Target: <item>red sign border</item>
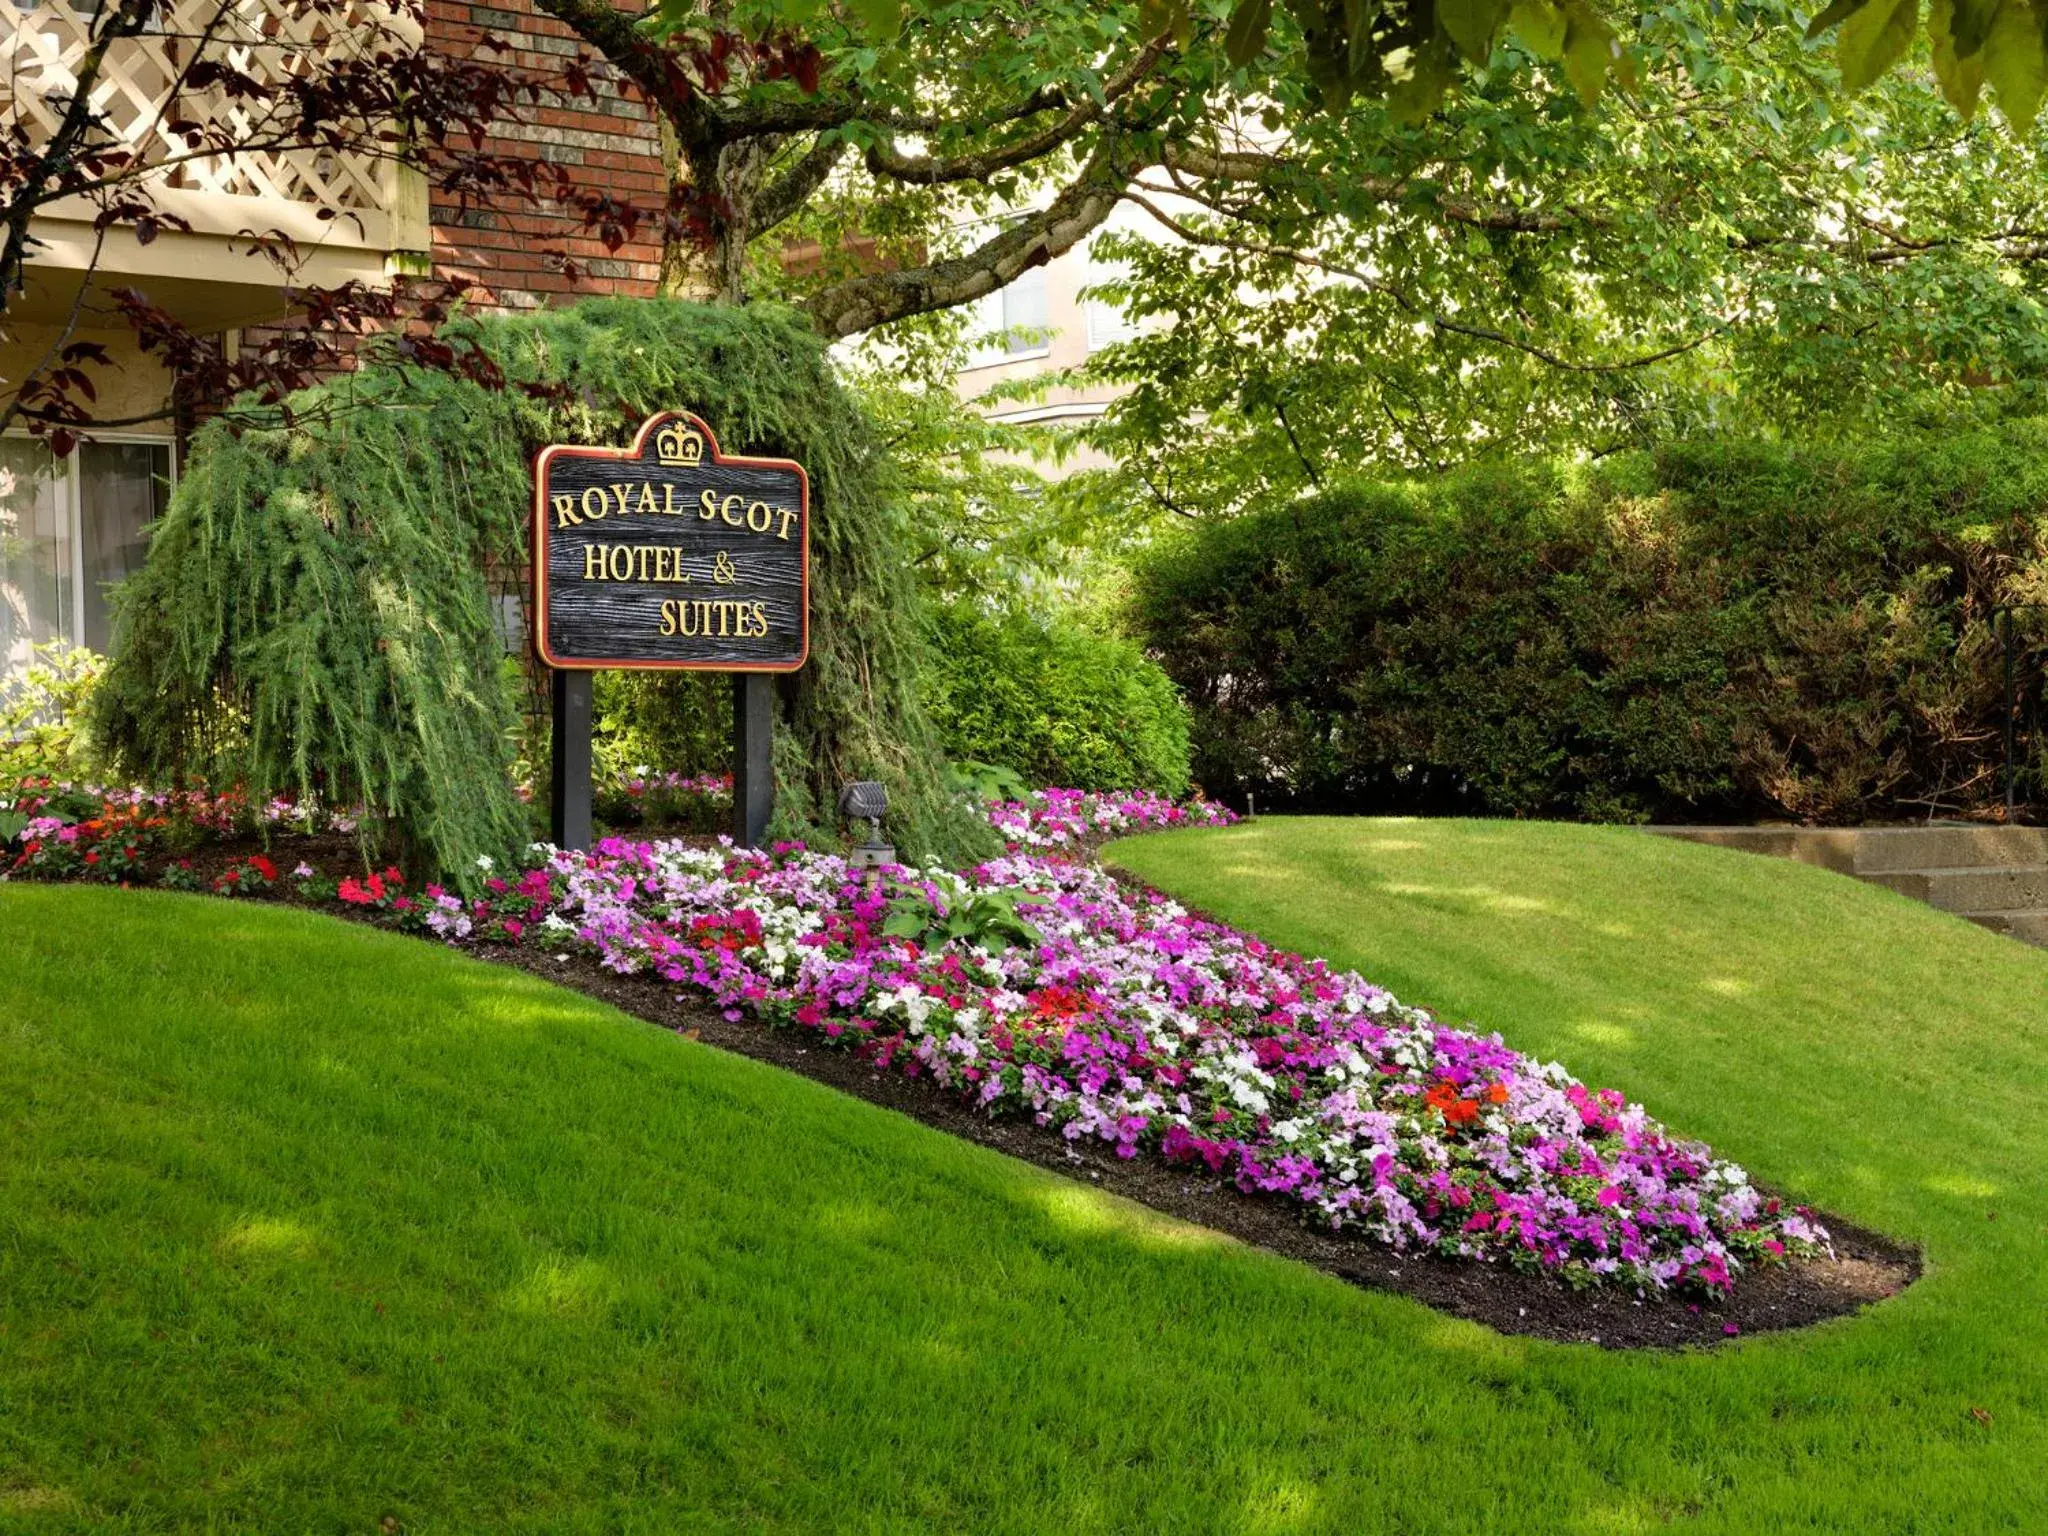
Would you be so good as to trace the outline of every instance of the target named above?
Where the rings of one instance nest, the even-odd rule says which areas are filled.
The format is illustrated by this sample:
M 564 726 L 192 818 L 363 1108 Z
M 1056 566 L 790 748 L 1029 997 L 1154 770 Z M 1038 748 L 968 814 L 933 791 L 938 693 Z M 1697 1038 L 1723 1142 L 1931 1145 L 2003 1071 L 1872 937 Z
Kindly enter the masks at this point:
M 534 509 L 532 550 L 533 592 L 533 638 L 537 654 L 546 665 L 556 670 L 689 670 L 776 674 L 796 672 L 807 663 L 809 650 L 809 517 L 810 483 L 806 469 L 791 459 L 724 455 L 709 425 L 689 411 L 662 411 L 644 421 L 628 447 L 556 444 L 539 449 L 533 460 Z M 612 658 L 558 658 L 547 643 L 547 560 L 549 549 L 545 474 L 558 456 L 634 462 L 642 458 L 645 446 L 657 428 L 673 420 L 685 423 L 704 436 L 713 466 L 740 465 L 794 470 L 799 478 L 801 527 L 800 650 L 794 661 L 760 664 L 741 664 L 719 661 L 664 661 Z

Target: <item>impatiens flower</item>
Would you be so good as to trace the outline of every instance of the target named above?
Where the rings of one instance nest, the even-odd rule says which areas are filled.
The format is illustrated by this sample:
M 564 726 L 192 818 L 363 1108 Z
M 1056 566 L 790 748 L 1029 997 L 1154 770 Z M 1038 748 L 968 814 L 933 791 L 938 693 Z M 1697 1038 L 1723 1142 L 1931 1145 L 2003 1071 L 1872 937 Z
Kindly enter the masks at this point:
M 1823 1253 L 1829 1239 L 1810 1212 L 1766 1197 L 1704 1145 L 1675 1137 L 1617 1091 L 1592 1089 L 1490 1036 L 1448 1027 L 1360 976 L 1196 916 L 1158 893 L 1130 888 L 1072 856 L 1104 837 L 1155 826 L 1227 824 L 1232 814 L 1210 803 L 1052 790 L 987 811 L 1012 852 L 970 871 L 854 868 L 846 859 L 783 843 L 768 851 L 606 838 L 584 853 L 536 844 L 502 876 L 485 855 L 474 896 L 432 885 L 413 899 L 398 868 L 341 880 L 337 899 L 452 943 L 535 939 L 556 955 L 585 954 L 614 974 L 648 974 L 734 1018 L 801 1031 L 993 1116 L 1012 1116 L 1125 1160 L 1152 1158 L 1295 1207 L 1311 1222 L 1390 1247 L 1647 1290 L 1726 1293 L 1747 1267 Z M 33 818 L 17 835 L 14 869 L 76 873 L 83 846 L 122 872 L 140 855 L 139 818 L 157 813 L 137 792 L 92 824 Z M 275 881 L 275 865 L 257 856 L 222 876 L 234 890 Z M 221 811 L 223 828 L 247 824 L 241 807 Z
M 651 972 L 738 1018 L 753 1016 L 859 1052 L 878 1068 L 929 1082 L 992 1115 L 1014 1114 L 1127 1159 L 1153 1155 L 1297 1205 L 1314 1221 L 1407 1251 L 1424 1251 L 1646 1289 L 1729 1290 L 1742 1266 L 1822 1252 L 1827 1238 L 1807 1213 L 1768 1208 L 1738 1169 L 1667 1133 L 1616 1091 L 1594 1091 L 1488 1037 L 1448 1028 L 1356 975 L 1272 947 L 1074 861 L 1012 855 L 967 872 L 855 869 L 842 859 L 792 846 L 768 851 L 607 839 L 586 855 L 538 847 L 516 883 L 494 878 L 476 910 L 516 943 L 533 923 L 617 973 Z M 904 902 L 929 913 L 967 912 L 997 893 L 1037 939 L 991 946 L 972 936 L 890 936 L 886 920 Z

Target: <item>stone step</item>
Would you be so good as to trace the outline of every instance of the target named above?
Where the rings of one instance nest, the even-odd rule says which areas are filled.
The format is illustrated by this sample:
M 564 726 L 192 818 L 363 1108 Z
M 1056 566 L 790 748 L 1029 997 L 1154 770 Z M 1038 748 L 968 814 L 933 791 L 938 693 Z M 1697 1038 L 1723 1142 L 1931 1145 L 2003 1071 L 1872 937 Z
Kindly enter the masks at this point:
M 2048 827 L 1990 826 L 1938 823 L 1920 826 L 1865 828 L 1818 828 L 1779 826 L 1655 826 L 1647 830 L 1686 840 L 1784 858 L 1854 875 L 1959 868 L 1973 869 L 2048 865 Z
M 1960 914 L 1972 922 L 1998 933 L 2032 944 L 2048 947 L 2048 911 L 2028 909 L 2013 911 L 1994 911 Z
M 1853 872 L 1860 873 L 2048 865 L 2048 827 L 2005 826 L 1930 825 L 1925 827 L 1856 829 L 1853 833 Z
M 1860 873 L 1858 877 L 1950 912 L 1962 915 L 2048 909 L 2048 864 L 2003 868 L 1931 868 Z
M 1650 825 L 1645 830 L 1657 835 L 1768 856 L 1786 858 L 1846 873 L 1853 873 L 1855 840 L 1858 834 L 1855 829 L 1823 829 L 1781 826 Z

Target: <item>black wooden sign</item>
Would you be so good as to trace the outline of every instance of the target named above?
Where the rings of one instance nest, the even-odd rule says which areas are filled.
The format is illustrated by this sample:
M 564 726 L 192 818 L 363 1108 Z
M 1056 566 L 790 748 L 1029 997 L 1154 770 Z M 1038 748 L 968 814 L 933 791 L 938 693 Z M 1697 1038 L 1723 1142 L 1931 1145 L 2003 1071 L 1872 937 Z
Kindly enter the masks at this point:
M 704 421 L 684 411 L 649 418 L 628 449 L 567 445 L 547 446 L 536 459 L 533 550 L 535 639 L 541 657 L 554 669 L 694 668 L 750 672 L 790 672 L 802 666 L 808 651 L 808 477 L 795 461 L 724 456 Z
M 592 670 L 687 668 L 734 672 L 734 841 L 759 847 L 772 811 L 773 680 L 767 674 L 800 669 L 808 652 L 808 477 L 793 461 L 723 455 L 706 423 L 688 412 L 667 412 L 646 421 L 628 448 L 550 445 L 535 457 L 532 561 L 534 636 L 539 655 L 553 670 L 552 826 L 557 846 L 582 849 L 591 846 Z

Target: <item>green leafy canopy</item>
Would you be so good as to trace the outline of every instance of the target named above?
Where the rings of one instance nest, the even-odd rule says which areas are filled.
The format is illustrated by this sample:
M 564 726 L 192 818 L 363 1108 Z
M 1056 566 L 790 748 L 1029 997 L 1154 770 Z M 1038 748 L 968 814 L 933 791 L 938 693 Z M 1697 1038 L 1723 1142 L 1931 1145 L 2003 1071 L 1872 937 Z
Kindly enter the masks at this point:
M 1575 90 L 1590 103 L 1613 76 L 1630 86 L 1636 63 L 1621 39 L 1635 13 L 1585 0 L 1416 0 L 1387 4 L 1366 0 L 1286 0 L 1285 9 L 1299 31 L 1295 58 L 1330 107 L 1341 108 L 1357 97 L 1379 98 L 1410 119 L 1436 109 L 1464 67 L 1485 68 L 1505 35 L 1539 56 L 1561 62 Z M 2048 84 L 2048 3 L 2033 0 L 1928 0 L 1924 30 L 1944 97 L 1967 120 L 1974 115 L 1983 85 L 1990 83 L 2002 113 L 2022 138 L 2029 132 Z M 1810 39 L 1834 31 L 1842 85 L 1851 92 L 1864 90 L 1906 59 L 1922 29 L 1921 0 L 1833 0 L 1803 29 Z M 1226 38 L 1230 60 L 1241 68 L 1274 43 L 1274 0 L 1231 0 Z M 1184 31 L 1199 7 L 1197 0 L 1148 0 L 1151 25 Z

